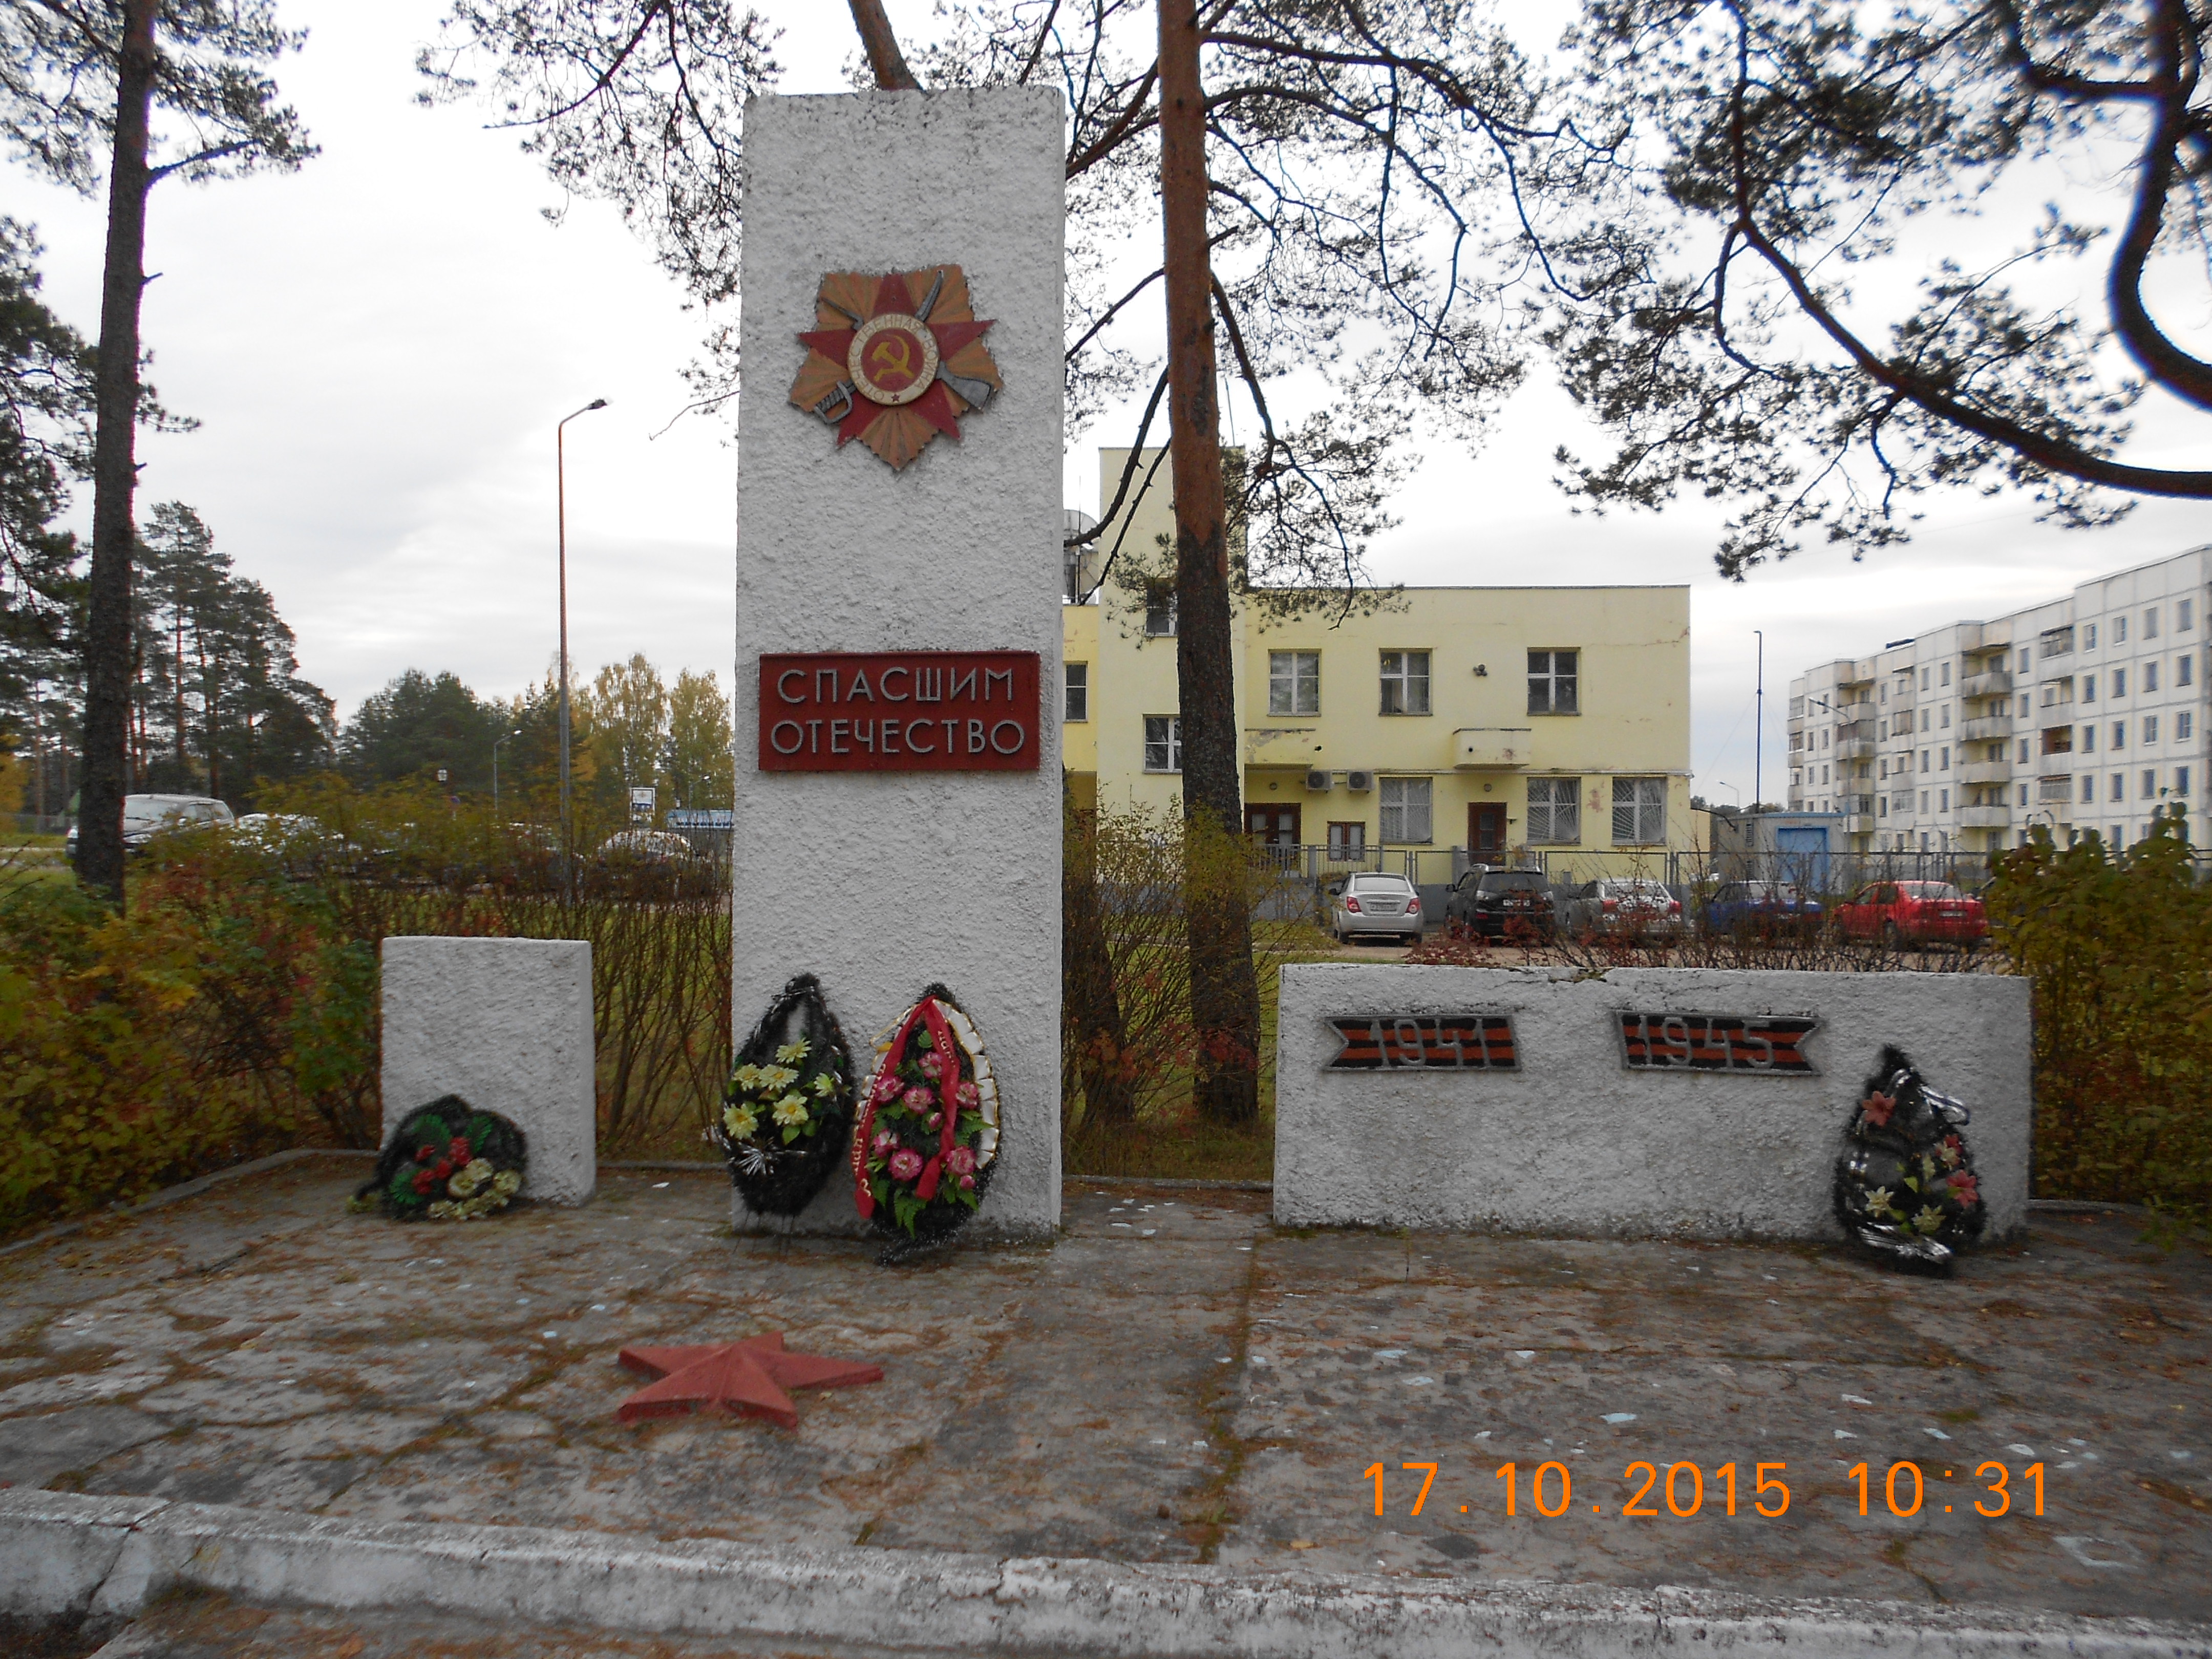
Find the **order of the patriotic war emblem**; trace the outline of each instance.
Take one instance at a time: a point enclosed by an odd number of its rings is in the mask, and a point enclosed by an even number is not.
[[[958,441],[962,416],[986,405],[1002,385],[994,362],[981,339],[993,320],[975,319],[965,275],[957,264],[900,272],[825,274],[817,295],[817,326],[799,335],[809,353],[790,392],[789,401],[835,428],[839,447],[857,438],[896,471],[904,468],[939,434]]]

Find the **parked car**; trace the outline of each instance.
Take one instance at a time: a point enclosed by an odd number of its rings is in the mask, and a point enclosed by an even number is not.
[[[1734,881],[1722,884],[1704,908],[1705,926],[1710,933],[1766,937],[1796,931],[1817,931],[1823,920],[1823,907],[1793,884],[1767,881]]]
[[[1564,926],[1571,935],[1622,934],[1661,935],[1681,933],[1686,925],[1681,905],[1662,882],[1648,877],[1594,879],[1575,891],[1564,906]]]
[[[289,874],[302,878],[328,869],[349,870],[361,851],[312,815],[254,812],[237,817],[232,833],[245,845],[281,863]]]
[[[599,846],[593,858],[603,865],[690,863],[698,859],[696,851],[684,836],[669,832],[648,830],[631,830],[611,836]]]
[[[1382,935],[1419,944],[1423,927],[1422,908],[1417,888],[1403,875],[1360,872],[1349,877],[1334,894],[1330,914],[1329,930],[1340,943],[1349,943],[1353,938]]]
[[[1500,870],[1477,866],[1465,872],[1454,887],[1446,904],[1447,921],[1467,927],[1485,937],[1504,938],[1514,926],[1533,929],[1536,937],[1549,940],[1557,931],[1557,914],[1548,880],[1542,872]]]
[[[235,820],[229,806],[218,799],[192,795],[157,793],[131,793],[124,798],[123,841],[126,850],[141,850],[155,834],[185,828],[231,824]],[[65,835],[65,856],[74,863],[78,844],[78,827],[73,823]]]
[[[1943,943],[1972,945],[1986,941],[1990,929],[1984,904],[1948,882],[1914,881],[1871,883],[1835,910],[1835,923],[1846,938],[1879,939],[1892,945]]]

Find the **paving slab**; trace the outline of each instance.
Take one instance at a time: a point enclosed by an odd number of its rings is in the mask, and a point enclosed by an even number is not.
[[[857,1241],[733,1237],[718,1174],[605,1170],[593,1203],[437,1228],[345,1213],[353,1164],[313,1158],[0,1257],[0,1483],[353,1519],[529,1526],[800,1548],[843,1547],[1364,1575],[1375,1581],[1660,1588],[2203,1621],[2212,1611],[2212,1262],[2149,1246],[2124,1217],[2035,1213],[2025,1237],[1972,1258],[1950,1281],[1902,1278],[1821,1246],[1690,1245],[1275,1229],[1263,1194],[1070,1182],[1056,1244],[955,1250],[890,1269]],[[777,1328],[794,1348],[882,1363],[883,1383],[799,1395],[799,1429],[714,1416],[618,1425],[623,1344],[720,1340]],[[1868,1466],[1868,1513],[1850,1470]]]

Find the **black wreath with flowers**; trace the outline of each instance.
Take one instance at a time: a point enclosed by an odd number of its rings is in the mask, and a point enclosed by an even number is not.
[[[980,1206],[994,1171],[999,1143],[999,1100],[995,1079],[975,1027],[944,985],[932,985],[879,1042],[877,1066],[866,1091],[852,1151],[857,1207],[894,1242],[882,1259],[893,1262],[915,1249],[944,1242],[964,1224]]]
[[[729,1166],[733,1186],[755,1213],[795,1217],[819,1194],[845,1157],[850,1137],[854,1103],[853,1062],[839,1024],[826,1006],[817,975],[805,972],[790,979],[740,1049],[714,1136]]]
[[[355,1194],[356,1208],[376,1207],[401,1220],[472,1221],[505,1208],[520,1191],[526,1175],[526,1137],[520,1127],[501,1115],[476,1109],[458,1095],[447,1095],[410,1114],[384,1147],[373,1176]]]
[[[1846,1145],[1837,1163],[1833,1190],[1835,1212],[1849,1239],[1880,1259],[1911,1271],[1948,1274],[1959,1254],[1977,1242],[1986,1225],[1986,1209],[1962,1130],[1970,1120],[1970,1110],[1957,1099],[1931,1090],[1909,1057],[1893,1046],[1884,1048],[1878,1069],[1867,1081],[1846,1130]]]

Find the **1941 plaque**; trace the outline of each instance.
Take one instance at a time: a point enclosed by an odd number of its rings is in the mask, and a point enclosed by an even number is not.
[[[1040,654],[1018,651],[909,651],[878,653],[763,653],[759,659],[758,766],[764,772],[862,771],[1035,770],[1040,766]]]
[[[1342,1046],[1327,1065],[1329,1070],[1375,1071],[1403,1069],[1507,1071],[1520,1069],[1510,1016],[1471,1013],[1439,1015],[1382,1014],[1336,1017],[1329,1020]]]

